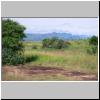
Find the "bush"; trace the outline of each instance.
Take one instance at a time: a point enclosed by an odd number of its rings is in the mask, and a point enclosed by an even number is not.
[[[20,64],[24,62],[23,51],[23,45],[21,41],[25,36],[25,34],[23,33],[25,29],[25,27],[16,22],[9,19],[4,19],[6,20],[2,20],[2,64],[10,64],[8,65],[13,64],[13,65],[17,64]]]
[[[89,45],[98,45],[98,37],[96,36],[92,36],[89,40]]]
[[[62,41],[60,40],[56,40],[52,42],[51,47],[52,48],[61,49],[62,47]],[[51,41],[52,41],[52,40],[51,39]]]
[[[42,42],[42,46],[43,48],[48,47],[49,47],[50,43],[49,45],[49,39],[43,39]]]
[[[32,49],[37,49],[37,47],[38,46],[34,45],[33,44]]]
[[[95,54],[99,51],[98,50],[97,46],[91,46],[91,47],[87,49],[87,53],[90,54]]]
[[[38,56],[36,55],[32,56],[34,55],[28,55],[27,57],[26,55],[24,59],[25,63],[30,63],[28,62],[34,61],[38,59]]]
[[[96,54],[98,50],[98,37],[94,36],[92,36],[89,40],[89,48],[87,49],[87,53],[90,54]]]
[[[2,53],[2,60],[3,58],[2,62],[3,64],[14,65],[19,64],[23,64],[24,62],[24,58],[22,54],[21,53],[19,54],[15,53],[17,54],[13,53],[15,52],[10,49],[3,48]]]
[[[42,47],[45,48],[52,48],[59,49],[64,48],[69,46],[71,44],[67,41],[65,42],[64,40],[56,38],[57,37],[54,37],[50,39],[44,39],[42,42]]]

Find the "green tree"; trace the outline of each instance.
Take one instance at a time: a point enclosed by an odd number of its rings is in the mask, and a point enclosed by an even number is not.
[[[58,37],[54,37],[50,39],[44,39],[42,42],[43,47],[46,48],[52,48],[59,49],[64,48],[69,46],[71,44],[67,41],[66,43],[64,40],[60,39],[56,38]]]
[[[45,48],[51,47],[50,46],[50,39],[43,39],[42,42],[42,47]]]
[[[98,37],[96,36],[92,36],[89,40],[89,48],[87,49],[87,53],[92,54],[96,54],[98,51]]]
[[[24,59],[23,61],[22,51],[23,53],[23,46],[21,41],[22,41],[25,36],[24,32],[25,28],[23,25],[21,25],[18,23],[12,20],[8,19],[3,19],[2,22],[2,63],[5,64],[14,64],[23,63]]]
[[[53,43],[53,48],[59,49],[63,48],[64,42],[63,40],[59,39],[57,40]]]
[[[89,40],[89,45],[98,45],[98,37],[96,36],[92,36]]]

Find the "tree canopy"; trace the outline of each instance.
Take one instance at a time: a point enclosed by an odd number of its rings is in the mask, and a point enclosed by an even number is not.
[[[21,25],[18,23],[12,20],[8,19],[3,19],[2,22],[2,60],[3,64],[13,64],[22,63],[22,56],[23,46],[21,41],[22,41],[25,36],[24,32],[25,28],[23,25]]]

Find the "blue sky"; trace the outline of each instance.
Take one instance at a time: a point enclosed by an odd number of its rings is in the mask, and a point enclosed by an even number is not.
[[[86,35],[98,35],[98,18],[10,18],[13,20],[18,22],[26,27],[25,33],[34,33],[41,34],[45,33],[58,32],[65,32],[65,33],[69,32],[73,34]]]

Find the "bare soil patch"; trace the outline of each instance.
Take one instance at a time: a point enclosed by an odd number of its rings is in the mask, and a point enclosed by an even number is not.
[[[6,73],[10,74],[19,75],[27,76],[38,75],[36,74],[40,75],[38,74],[54,75],[59,74],[63,75],[67,77],[76,77],[80,79],[81,80],[86,81],[84,80],[89,81],[93,81],[96,80],[94,81],[98,80],[98,76],[95,74],[90,74],[77,71],[70,71],[60,68],[47,67],[46,65],[46,67],[42,66],[34,66],[30,68],[26,67],[23,67],[19,66],[21,67],[17,66],[19,67],[15,66],[9,67],[10,66],[5,66],[3,67],[2,68],[2,72],[8,74]]]

